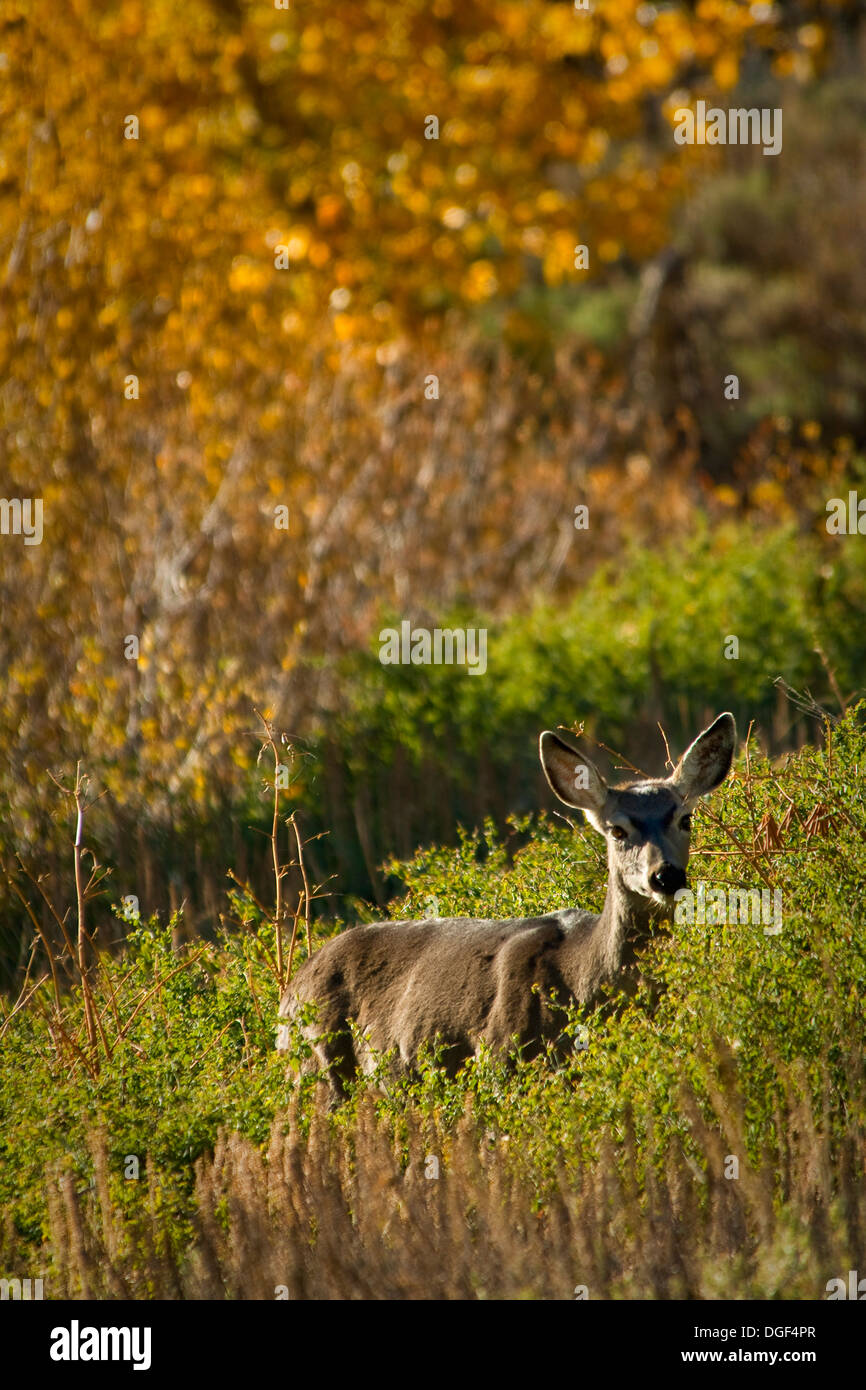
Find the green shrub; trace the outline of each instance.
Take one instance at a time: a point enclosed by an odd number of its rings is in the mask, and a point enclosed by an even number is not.
[[[322,1112],[319,1082],[290,1074],[272,1049],[276,998],[267,921],[226,932],[179,958],[168,927],[137,925],[120,959],[103,958],[92,984],[108,1044],[87,1052],[80,988],[66,991],[58,1014],[48,979],[0,1025],[0,1199],[4,1213],[3,1254],[11,1269],[50,1270],[56,1288],[195,1295],[224,1277],[239,1297],[263,1279],[223,1237],[255,1206],[257,1222],[270,1222],[250,1176],[268,1142],[275,1163],[287,1130],[292,1157],[266,1179],[309,1232],[308,1287],[337,1297],[347,1270],[321,1235],[330,1216],[358,1227],[369,1288],[391,1288],[386,1238],[363,1224],[374,1190],[394,1192],[424,1154],[436,1155],[466,1206],[466,1251],[454,1260],[453,1295],[474,1279],[493,1296],[513,1286],[487,1263],[509,1238],[503,1226],[483,1245],[469,1209],[480,1202],[476,1164],[548,1235],[533,1242],[525,1292],[545,1290],[544,1250],[578,1248],[596,1183],[613,1183],[599,1226],[598,1292],[707,1296],[820,1296],[835,1262],[854,1257],[866,1107],[860,1046],[866,973],[864,760],[866,756],[866,705],[827,730],[823,749],[806,748],[778,767],[752,751],[697,820],[690,878],[718,887],[767,887],[782,894],[782,928],[673,924],[655,935],[642,960],[643,984],[630,1000],[612,987],[599,1009],[571,1012],[569,1023],[581,1045],[559,1070],[544,1059],[507,1066],[484,1051],[453,1080],[435,1065],[435,1047],[415,1075],[359,1078],[349,1102],[333,1115]],[[429,849],[389,868],[405,887],[400,916],[429,912],[512,916],[573,905],[601,907],[605,873],[598,837],[589,829],[515,818],[504,842],[491,823],[447,849]],[[680,1264],[658,1280],[629,1242],[659,1203],[692,1213],[671,1235]],[[223,1168],[221,1130],[247,1137],[237,1181]],[[343,1177],[328,1184],[309,1155],[334,1143]],[[267,1269],[299,1255],[274,1225]],[[64,1223],[75,1210],[81,1230],[78,1255]],[[723,1246],[738,1259],[720,1268],[709,1258]],[[431,1196],[429,1237],[444,1229]],[[740,1164],[741,1185],[726,1183],[731,1157]],[[139,1157],[140,1181],[124,1174],[130,1154]],[[192,1278],[205,1249],[211,1273]],[[456,1242],[456,1207],[445,1223]],[[682,1182],[698,1184],[687,1201]]]

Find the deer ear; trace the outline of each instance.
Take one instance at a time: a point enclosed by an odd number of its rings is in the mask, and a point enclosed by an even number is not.
[[[551,788],[559,799],[568,806],[586,811],[591,815],[600,813],[607,796],[607,785],[591,761],[571,748],[553,731],[544,731],[539,738],[539,755],[546,778]]]
[[[690,746],[683,755],[669,780],[686,800],[692,800],[717,788],[725,779],[731,767],[736,741],[736,727],[733,715],[727,711],[718,717]]]

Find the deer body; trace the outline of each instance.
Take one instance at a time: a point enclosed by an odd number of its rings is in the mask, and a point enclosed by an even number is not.
[[[351,928],[328,943],[299,970],[281,1000],[278,1049],[288,1050],[290,1022],[304,1003],[316,1004],[316,1020],[302,1029],[313,1045],[314,1065],[327,1073],[338,1097],[356,1069],[370,1070],[373,1054],[394,1049],[402,1065],[412,1067],[422,1044],[440,1040],[444,1064],[451,1073],[485,1044],[502,1053],[516,1045],[527,1059],[562,1038],[562,1005],[591,1003],[601,989],[631,967],[654,922],[668,914],[677,890],[686,886],[690,806],[696,797],[718,785],[728,773],[736,734],[732,715],[724,714],[694,742],[670,778],[609,788],[591,763],[552,732],[541,735],[540,756],[549,783],[561,801],[585,811],[591,824],[608,840],[608,889],[604,907],[598,916],[573,907],[536,917],[497,921],[462,918],[388,922]]]

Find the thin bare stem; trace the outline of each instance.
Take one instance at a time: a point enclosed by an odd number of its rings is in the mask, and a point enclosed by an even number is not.
[[[128,1018],[120,1032],[119,1039],[125,1037],[136,1017],[148,1000],[160,991],[169,980],[196,962],[204,953],[206,948],[202,947],[178,966],[160,979],[153,987],[144,994]]]
[[[76,767],[76,776],[73,794],[76,808],[76,831],[74,845],[74,862],[77,911],[77,960],[83,995],[86,1027],[89,1047],[96,1050],[97,1030],[94,1005],[88,976],[85,943],[87,939],[85,923],[85,892],[82,874],[82,857],[84,802],[87,778],[82,778],[80,761]]]
[[[294,831],[298,853],[298,861],[304,885],[304,916],[308,956],[312,955],[310,911],[312,898],[304,860],[303,847],[297,824],[297,811],[290,818],[290,823]]]
[[[267,747],[271,750],[274,760],[274,794],[272,828],[270,838],[275,886],[274,924],[277,970],[281,988],[284,974],[283,945],[283,927],[282,870],[280,865],[278,841],[280,798],[279,776],[280,768],[279,750],[276,743],[272,724],[256,708],[255,712],[263,724],[266,736],[259,757]]]
[[[64,939],[71,963],[75,963],[75,949],[66,927],[65,919],[60,916],[49,896],[42,885],[41,877],[37,878],[31,873],[19,855],[15,855],[22,871],[40,895],[52,916],[57,923]]]
[[[298,927],[303,901],[303,893],[299,893],[298,904],[293,917],[293,926],[289,952],[288,965],[288,969],[285,983],[281,982],[280,986],[281,990],[287,985],[291,977],[291,972],[298,931]]]
[[[665,745],[666,753],[666,766],[672,770],[674,769],[674,763],[671,757],[668,740],[664,729],[660,721],[656,723]]]
[[[818,643],[814,648],[822,663],[834,695],[838,702],[843,714],[846,713],[850,699],[846,700],[842,693],[835,675],[835,669],[830,666],[829,660],[822,646]]]
[[[24,908],[45,948],[53,982],[56,1008],[59,1014],[61,1007],[61,995],[54,954],[49,940],[34,912],[31,905],[11,876],[7,874],[7,881]]]

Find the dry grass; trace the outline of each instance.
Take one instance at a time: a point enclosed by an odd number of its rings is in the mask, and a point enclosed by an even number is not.
[[[377,1118],[375,1097],[363,1096],[350,1125],[334,1120],[317,1100],[306,1137],[297,1110],[274,1125],[266,1154],[238,1134],[223,1134],[213,1155],[195,1166],[195,1214],[185,1240],[153,1171],[133,1217],[124,1217],[109,1180],[104,1135],[92,1134],[95,1181],[82,1195],[69,1175],[55,1170],[49,1176],[48,1292],[51,1297],[241,1299],[329,1299],[571,1299],[582,1284],[591,1298],[823,1298],[828,1280],[856,1267],[866,1228],[866,1197],[861,1180],[864,1133],[849,1131],[836,1152],[791,1083],[788,1114],[779,1117],[779,1149],[753,1170],[741,1159],[738,1179],[724,1177],[726,1155],[744,1152],[735,1105],[718,1095],[716,1123],[707,1124],[693,1098],[682,1096],[700,1163],[668,1144],[663,1163],[640,1174],[629,1126],[621,1143],[607,1137],[596,1162],[571,1172],[565,1162],[544,1195],[510,1157],[507,1137],[480,1135],[470,1107],[450,1133],[410,1111],[401,1140]],[[440,1158],[439,1178],[427,1178],[430,1155]]]

